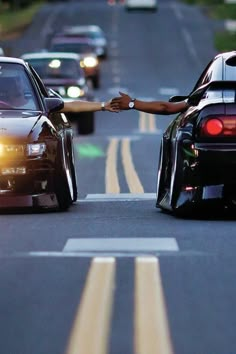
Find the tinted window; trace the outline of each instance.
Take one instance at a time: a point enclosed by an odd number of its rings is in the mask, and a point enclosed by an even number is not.
[[[6,104],[6,109],[14,109],[35,110],[39,110],[38,104],[32,84],[23,66],[19,64],[1,63],[0,66],[0,101]]]
[[[67,43],[56,43],[52,44],[51,49],[51,51],[62,52],[72,52],[76,53],[85,54],[89,53],[94,52],[94,50],[93,46],[92,46],[87,43],[69,42]]]
[[[50,78],[74,78],[83,77],[83,73],[77,61],[72,59],[52,58],[34,58],[36,59],[31,59],[27,60],[33,67],[41,78],[43,79]]]

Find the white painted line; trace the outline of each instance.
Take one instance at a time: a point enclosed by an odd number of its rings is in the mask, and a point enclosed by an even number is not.
[[[172,7],[176,17],[180,22],[183,21],[184,18],[182,12],[180,11],[180,7],[175,4],[177,3],[172,3],[171,5]]]
[[[189,32],[189,31],[184,28],[182,28],[182,33],[187,46],[187,48],[195,61],[198,66],[200,66],[200,63],[198,55],[196,49],[195,49],[193,40]]]
[[[177,95],[179,94],[179,90],[176,88],[163,87],[159,89],[159,94],[168,96]]]
[[[124,201],[143,200],[152,200],[156,199],[156,193],[145,193],[141,194],[139,193],[135,194],[131,193],[117,193],[119,194],[111,193],[108,193],[104,194],[88,194],[85,199],[81,200],[79,200],[79,202],[84,201],[86,202],[91,201]]]
[[[95,251],[97,252],[105,251],[113,252],[111,251],[120,252],[136,252],[173,251],[178,251],[179,249],[177,242],[175,238],[153,238],[88,238],[74,238],[68,239],[62,252],[87,252]]]

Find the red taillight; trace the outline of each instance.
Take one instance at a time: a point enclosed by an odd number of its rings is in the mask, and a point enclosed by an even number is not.
[[[206,119],[203,123],[201,130],[202,134],[206,136],[236,136],[236,116],[221,116],[219,117],[213,117]]]

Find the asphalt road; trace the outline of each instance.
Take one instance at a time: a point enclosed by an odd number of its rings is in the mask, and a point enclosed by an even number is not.
[[[77,203],[66,213],[48,212],[36,213],[29,211],[6,213],[0,215],[1,232],[0,237],[0,333],[1,353],[6,354],[236,354],[235,326],[236,287],[234,283],[236,275],[236,226],[234,217],[207,215],[203,218],[178,219],[155,208],[156,179],[160,139],[163,131],[172,117],[144,115],[133,110],[117,114],[102,112],[96,113],[96,131],[94,135],[85,137],[75,136],[79,198]],[[29,51],[47,48],[51,38],[63,25],[92,23],[100,25],[107,34],[109,42],[109,58],[102,63],[102,86],[96,93],[97,98],[105,100],[116,95],[122,90],[138,98],[167,100],[170,95],[184,94],[190,91],[198,76],[215,53],[213,45],[213,32],[216,24],[208,19],[201,10],[175,1],[159,0],[159,13],[129,13],[120,5],[110,6],[104,1],[83,1],[55,2],[46,4],[22,38],[9,42],[13,55],[17,56]]]

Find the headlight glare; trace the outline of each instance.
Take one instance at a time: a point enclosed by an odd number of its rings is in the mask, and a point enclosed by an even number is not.
[[[77,98],[81,96],[81,91],[82,91],[79,87],[75,86],[72,86],[68,88],[67,91],[67,95],[72,98]]]
[[[98,60],[96,58],[92,57],[85,57],[83,63],[84,61],[84,66],[87,67],[96,67],[98,64]]]

